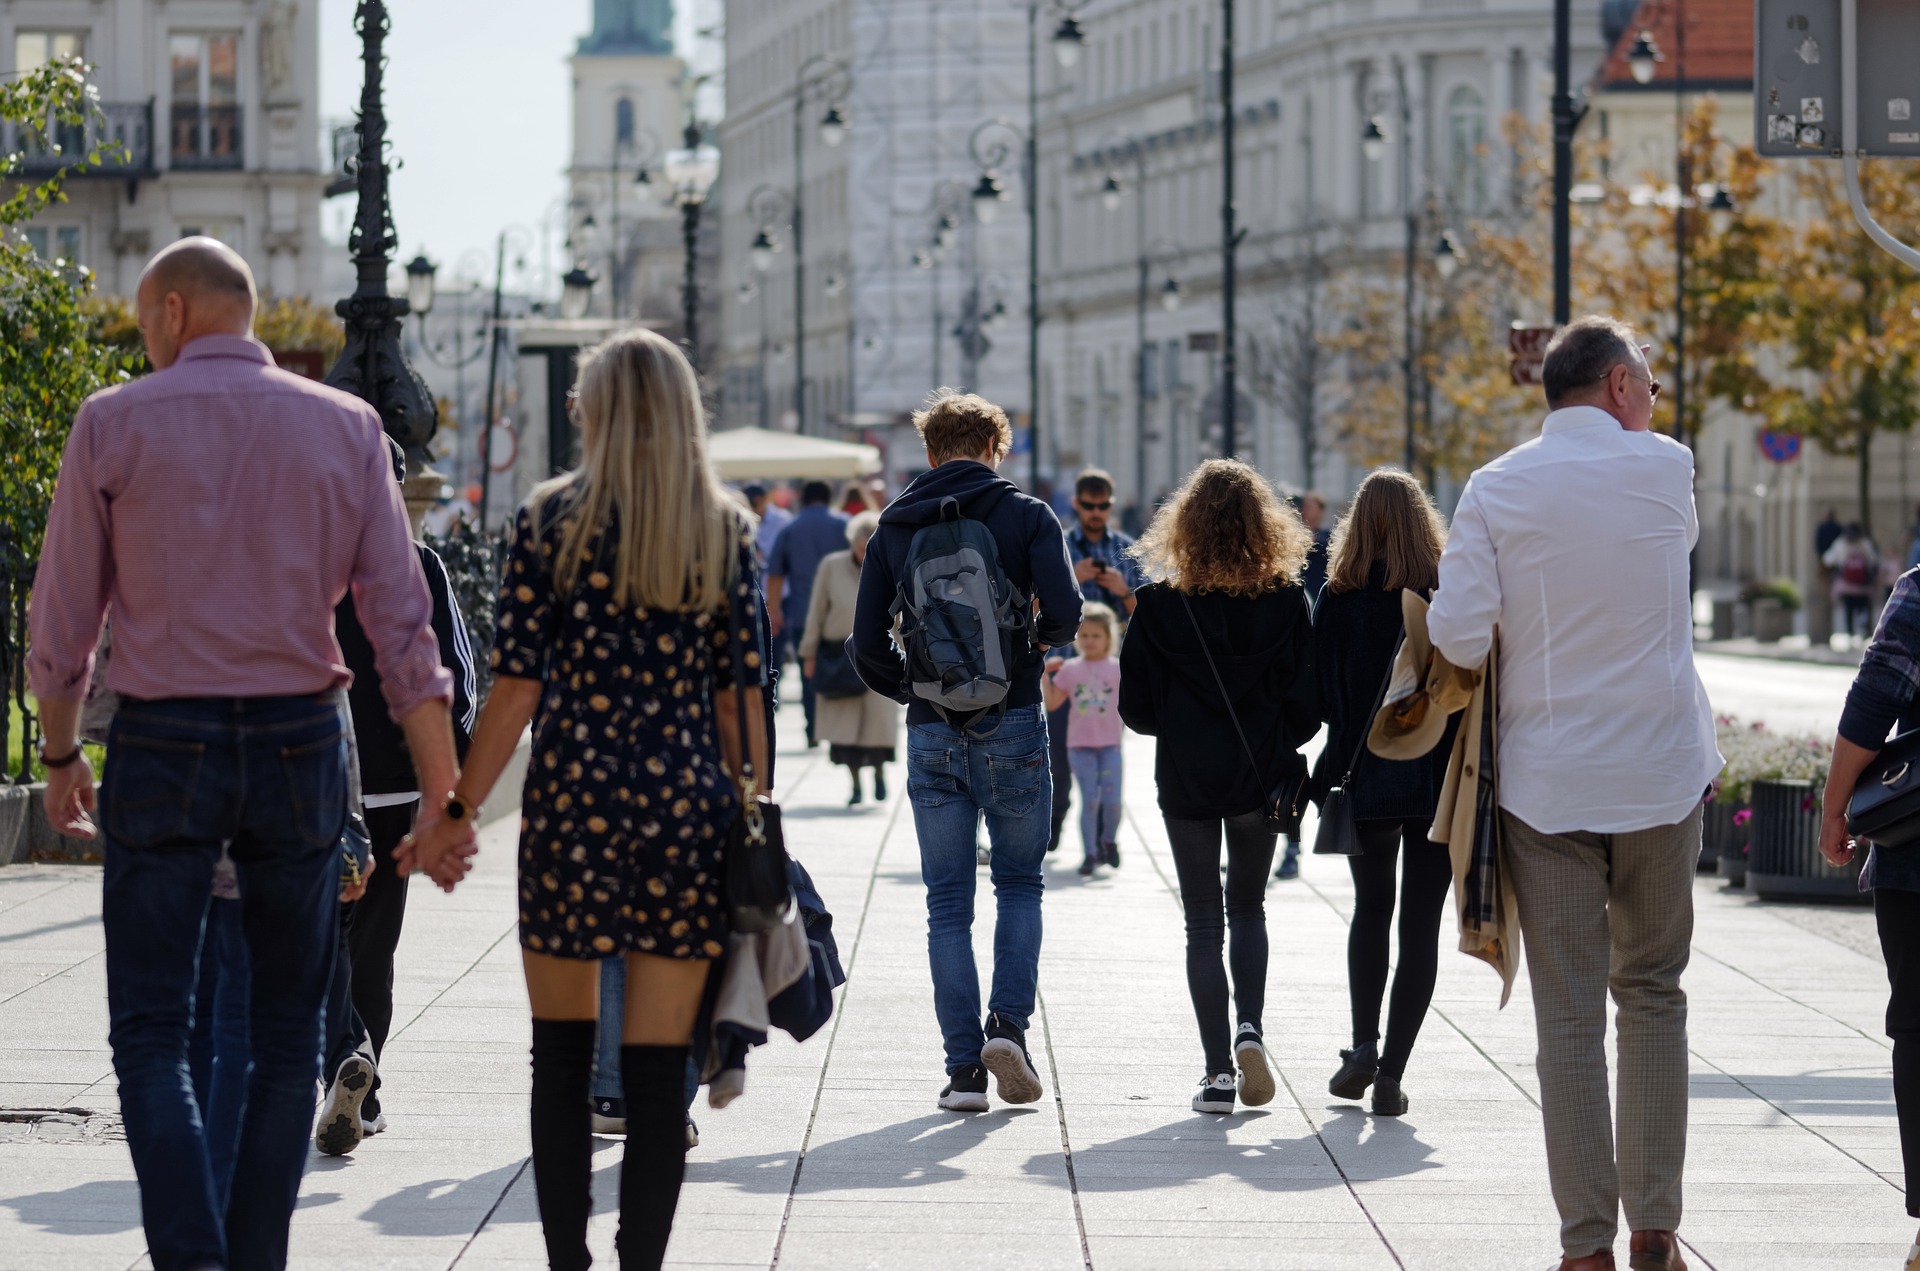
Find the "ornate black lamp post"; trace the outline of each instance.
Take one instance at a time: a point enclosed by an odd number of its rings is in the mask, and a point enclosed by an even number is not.
[[[386,282],[397,244],[389,200],[389,170],[385,160],[386,130],[382,99],[383,43],[391,25],[384,0],[359,0],[355,21],[362,38],[365,77],[356,129],[360,144],[353,164],[359,203],[349,242],[359,281],[353,295],[335,305],[346,327],[345,348],[326,378],[328,384],[366,400],[379,413],[384,430],[406,450],[410,475],[417,475],[431,466],[426,447],[437,431],[437,406],[427,385],[406,357],[401,343],[402,319],[410,310],[407,299],[390,296]]]

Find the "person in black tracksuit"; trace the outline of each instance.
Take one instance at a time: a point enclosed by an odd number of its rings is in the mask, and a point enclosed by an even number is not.
[[[362,800],[376,863],[361,898],[342,907],[342,940],[329,999],[327,1047],[324,1074],[330,1089],[315,1138],[324,1153],[337,1155],[352,1150],[364,1135],[384,1131],[377,1067],[392,1025],[394,954],[402,929],[409,880],[396,870],[392,853],[411,828],[422,795],[403,734],[386,707],[371,644],[361,627],[350,592],[335,610],[335,635],[353,679],[348,696],[360,759]],[[432,624],[444,664],[454,679],[453,723],[457,753],[463,764],[478,705],[475,662],[465,621],[455,600],[445,565],[430,546],[414,544],[433,604]],[[404,472],[396,445],[396,477]],[[343,1078],[342,1065],[353,1065]]]

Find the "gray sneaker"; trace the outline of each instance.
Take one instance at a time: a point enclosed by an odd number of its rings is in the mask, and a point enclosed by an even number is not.
[[[1024,1031],[1006,1022],[997,1013],[988,1015],[986,1030],[987,1039],[982,1047],[981,1062],[996,1078],[997,1091],[1002,1101],[1013,1104],[1026,1104],[1038,1101],[1043,1094],[1043,1086],[1025,1046]]]
[[[371,1063],[360,1055],[351,1055],[340,1064],[328,1091],[315,1134],[315,1145],[322,1154],[337,1156],[348,1154],[363,1140],[364,1132],[360,1108],[372,1088],[375,1072]]]

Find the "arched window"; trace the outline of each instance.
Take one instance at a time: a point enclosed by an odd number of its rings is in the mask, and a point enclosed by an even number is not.
[[[633,144],[635,129],[635,111],[631,98],[622,96],[616,103],[615,119],[616,143],[623,147]]]
[[[1471,86],[1463,85],[1454,89],[1448,99],[1448,111],[1450,150],[1450,190],[1455,207],[1468,214],[1483,214],[1487,205],[1487,183],[1485,165],[1487,126],[1484,101],[1480,93]]]

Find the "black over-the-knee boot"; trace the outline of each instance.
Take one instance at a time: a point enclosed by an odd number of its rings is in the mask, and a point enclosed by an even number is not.
[[[620,1192],[621,1218],[617,1242],[621,1271],[657,1271],[664,1259],[685,1171],[686,1135],[685,1076],[689,1047],[626,1045],[621,1048],[621,1068],[627,1108],[627,1134]]]
[[[537,1199],[551,1271],[584,1271],[592,1262],[587,1243],[588,1220],[591,1210],[592,1147],[589,1104],[596,1020],[555,1021],[533,1019],[531,1126],[533,1164]]]

